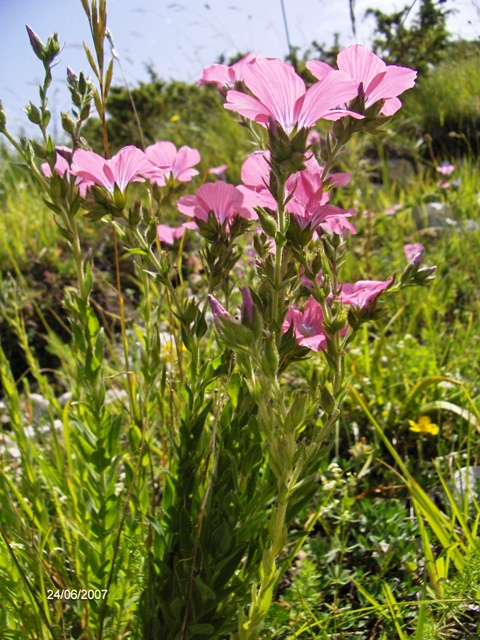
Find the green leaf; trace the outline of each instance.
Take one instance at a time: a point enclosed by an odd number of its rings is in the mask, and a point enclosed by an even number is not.
[[[100,473],[106,470],[110,464],[111,458],[107,456],[105,447],[101,447],[95,451],[91,454],[90,459],[93,464],[97,470]]]
[[[255,466],[261,462],[263,454],[262,444],[258,443],[254,443],[248,450],[246,454],[243,458],[241,464],[241,471],[242,475],[246,477],[249,476]]]
[[[85,42],[83,42],[83,47],[87,57],[87,59],[95,75],[100,82],[101,80],[100,75],[92,54]]]
[[[452,378],[444,376],[429,376],[419,381],[409,393],[405,402],[404,407],[401,418],[404,418],[409,412],[411,404],[415,401],[416,396],[422,392],[426,388],[431,385],[435,385],[441,382],[448,382],[462,387],[462,383]]]
[[[211,537],[211,543],[215,552],[222,555],[227,552],[230,546],[231,540],[231,535],[229,527],[226,521],[223,521],[218,529],[214,531]]]
[[[233,373],[230,379],[227,389],[227,393],[234,409],[236,409],[238,405],[238,401],[241,388],[241,379],[239,373]]]
[[[106,96],[108,94],[112,79],[113,73],[113,69],[114,59],[112,58],[108,66],[105,76],[105,85],[104,92]]]
[[[189,626],[189,632],[194,635],[203,635],[213,637],[215,629],[212,625],[204,623],[205,624],[196,624]]]
[[[146,257],[150,256],[149,255],[148,251],[144,249],[140,248],[125,248],[125,251],[131,254],[136,255],[140,255]]]

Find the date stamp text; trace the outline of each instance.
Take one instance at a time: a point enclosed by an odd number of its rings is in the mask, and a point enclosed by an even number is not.
[[[47,589],[47,600],[96,600],[105,599],[107,596],[108,590],[91,589],[66,589],[58,590]]]

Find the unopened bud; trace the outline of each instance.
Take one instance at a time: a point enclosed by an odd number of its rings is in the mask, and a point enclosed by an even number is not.
[[[41,114],[38,108],[31,102],[26,106],[25,111],[29,120],[33,123],[38,125],[41,123],[42,117],[41,119]]]
[[[0,132],[4,131],[6,126],[7,118],[5,110],[4,112],[3,106],[1,100],[0,101]]]
[[[85,120],[89,117],[90,113],[91,107],[90,103],[86,103],[82,108],[80,112],[80,120],[84,121]]]
[[[269,334],[266,339],[265,346],[265,353],[262,359],[262,368],[264,373],[269,377],[273,377],[276,375],[279,363],[279,356],[275,340],[274,334]]]
[[[277,229],[275,221],[268,214],[264,209],[260,207],[256,207],[255,209],[257,213],[260,224],[263,231],[270,237],[274,237]]]
[[[140,221],[142,212],[142,205],[140,200],[135,200],[133,209],[129,209],[129,217],[128,215],[129,222],[132,227],[136,227]]]
[[[73,70],[69,67],[67,67],[67,80],[68,84],[72,89],[76,89],[78,85],[78,77]]]
[[[311,264],[311,269],[314,274],[319,274],[322,268],[322,258],[320,254],[321,253],[317,253],[313,260]]]
[[[75,131],[75,124],[72,119],[69,115],[68,113],[62,112],[61,115],[61,120],[63,129],[64,129],[68,134],[73,135]]]
[[[120,209],[120,210],[124,208],[126,203],[126,197],[124,193],[120,190],[116,183],[115,182],[114,189],[113,198],[113,202],[116,208]]]
[[[155,241],[157,237],[157,225],[155,221],[156,220],[152,220],[147,230],[146,235],[146,240],[149,245],[152,245]]]
[[[42,159],[42,160],[47,159],[48,155],[46,148],[42,145],[38,143],[34,140],[31,140],[31,145],[33,148],[34,153],[37,158]]]
[[[81,71],[79,76],[78,83],[78,88],[79,92],[83,95],[87,92],[87,88],[89,87],[89,82],[85,77],[84,73],[82,72]]]
[[[47,64],[51,64],[56,56],[60,53],[60,45],[58,39],[58,34],[54,33],[53,35],[48,37],[45,49],[45,61]]]
[[[35,54],[42,62],[45,58],[45,46],[37,34],[26,24],[26,29],[28,34],[31,46]]]

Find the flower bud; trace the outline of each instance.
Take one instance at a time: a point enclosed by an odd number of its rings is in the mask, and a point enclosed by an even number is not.
[[[78,91],[83,95],[85,95],[90,88],[91,82],[90,80],[87,80],[83,72],[80,72],[80,73],[78,81]]]
[[[242,286],[242,296],[241,319],[241,324],[251,327],[253,323],[254,311],[254,304],[252,296],[250,290],[247,286]]]
[[[262,230],[270,237],[274,237],[276,230],[276,226],[275,222],[262,207],[255,207]]]
[[[157,226],[154,220],[152,220],[147,230],[146,235],[146,240],[149,245],[152,245],[155,241],[157,237]]]
[[[31,46],[35,54],[40,60],[44,61],[45,57],[45,46],[37,34],[26,24],[26,29],[28,34]]]
[[[262,359],[262,369],[265,374],[269,377],[274,377],[277,373],[279,362],[279,356],[277,348],[275,341],[275,335],[271,332],[267,337],[265,343],[265,353]]]
[[[0,132],[4,131],[6,127],[7,118],[6,113],[3,108],[3,106],[1,100],[0,101]]]
[[[39,109],[31,102],[26,106],[25,111],[26,113],[28,118],[33,124],[40,125],[42,118]]]
[[[70,88],[75,89],[77,89],[79,79],[78,78],[78,77],[73,70],[69,67],[67,67],[67,82]]]
[[[43,160],[47,159],[48,155],[46,148],[42,145],[38,143],[34,140],[32,140],[31,143],[33,150],[34,153],[36,157]]]
[[[61,119],[62,127],[64,131],[71,135],[73,135],[75,131],[75,124],[71,118],[68,113],[62,112],[61,115]]]
[[[52,173],[50,180],[50,194],[54,203],[61,195],[62,190],[61,185],[62,180],[56,173]]]
[[[80,120],[85,121],[89,117],[91,109],[91,105],[90,103],[86,103],[82,108],[79,116]]]
[[[311,268],[312,272],[317,275],[321,271],[322,267],[322,258],[320,254],[321,253],[317,253],[313,260],[312,259]]]
[[[120,209],[120,210],[124,208],[126,203],[126,197],[124,193],[120,190],[116,183],[115,183],[114,187],[113,200],[113,204],[114,204],[116,208]]]
[[[343,309],[337,313],[328,324],[330,329],[332,333],[336,333],[344,329],[347,323],[348,309]]]
[[[60,45],[58,39],[58,34],[54,33],[53,35],[48,37],[45,49],[45,61],[47,64],[51,64],[56,56],[60,53]]]
[[[133,209],[129,209],[129,214],[128,216],[129,222],[132,227],[136,227],[140,221],[142,212],[142,205],[140,200],[135,200]]]

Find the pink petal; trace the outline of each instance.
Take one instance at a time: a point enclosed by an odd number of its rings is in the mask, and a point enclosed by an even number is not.
[[[206,212],[199,206],[197,197],[194,195],[183,195],[177,202],[177,207],[181,213],[191,217],[197,217],[201,219],[207,220],[208,215],[208,211]]]
[[[247,157],[242,166],[241,173],[242,182],[247,186],[256,189],[265,189],[269,183],[270,173],[270,167],[268,163],[270,158],[270,153],[267,151],[263,151],[259,150],[254,152]]]
[[[195,165],[199,163],[201,159],[199,151],[196,149],[191,148],[187,146],[182,146],[178,151],[172,167],[172,174],[179,182],[185,182],[190,180],[199,173],[197,170],[192,168]]]
[[[387,65],[375,54],[365,46],[356,44],[348,47],[340,52],[337,57],[337,64],[339,69],[349,75],[356,82],[357,86],[363,82],[364,90],[377,75],[386,69]]]
[[[220,175],[229,169],[227,164],[223,164],[216,167],[212,167],[208,169],[208,173],[214,175]]]
[[[181,238],[184,234],[188,224],[192,224],[192,223],[186,223],[178,227],[171,227],[167,225],[161,224],[157,225],[157,233],[158,239],[162,242],[166,244],[173,245],[175,241]],[[195,222],[194,225],[196,227]]]
[[[367,306],[373,301],[393,283],[393,276],[386,281],[359,281],[352,284],[348,283],[342,284],[342,289],[339,296],[342,303],[354,305],[362,308]]]
[[[324,80],[327,75],[332,71],[334,71],[333,67],[324,62],[316,60],[306,62],[306,66],[311,73],[315,77],[320,81]]]
[[[298,122],[299,127],[311,127],[320,119],[328,115],[330,120],[334,116],[342,117],[353,114],[342,110],[335,110],[336,107],[356,97],[358,92],[356,83],[341,71],[332,71],[321,81],[314,84],[307,91],[301,109],[301,115]]]
[[[404,245],[404,252],[409,264],[413,264],[415,266],[419,266],[423,258],[424,252],[424,246],[420,243],[413,243]]]
[[[235,83],[235,70],[226,65],[218,64],[213,64],[203,69],[202,77],[195,83],[199,86],[203,84],[212,83],[216,84],[218,89],[222,89],[224,87],[232,87]]]
[[[237,191],[241,193],[243,197],[242,204],[242,210],[246,210],[250,212],[249,216],[245,215],[243,217],[256,220],[258,217],[253,208],[259,206],[264,208],[267,207],[276,211],[277,203],[273,197],[267,189],[255,190],[243,185],[236,186]]]
[[[406,90],[414,86],[417,72],[408,68],[389,65],[385,70],[384,74],[379,82],[374,81],[366,86],[365,93],[367,98],[366,105],[367,108],[379,100],[397,97]]]
[[[343,187],[349,184],[350,181],[353,176],[353,173],[338,172],[338,173],[329,174],[328,179],[330,180],[330,184],[334,187]]]
[[[355,226],[348,221],[348,215],[331,216],[324,222],[320,225],[323,230],[339,235],[341,235],[344,231],[356,234],[356,230]]]
[[[145,154],[154,165],[163,169],[167,169],[173,165],[177,152],[174,144],[169,141],[161,141],[149,146],[145,150]]]
[[[225,109],[235,111],[246,118],[264,125],[265,126],[268,124],[270,113],[263,104],[256,99],[239,91],[233,90],[227,91],[226,100],[224,107]]]
[[[385,116],[388,117],[392,116],[400,109],[402,105],[401,101],[398,98],[394,97],[392,98],[387,98],[385,101],[380,113]]]
[[[151,169],[151,164],[143,151],[132,145],[130,145],[121,149],[117,154],[107,161],[107,166],[112,169],[112,176],[119,189],[123,192],[130,183],[134,181],[144,181],[140,174],[147,172]]]
[[[304,81],[297,75],[292,65],[285,63],[280,60],[272,58],[257,58],[244,67],[244,82],[249,89],[267,109],[269,114],[278,122],[288,134],[295,126],[297,120],[295,111],[296,101],[305,94],[306,89]]]
[[[201,207],[202,207],[208,216],[208,211],[213,211],[214,215],[221,225],[233,215],[232,199],[235,192],[235,186],[221,181],[203,184],[197,191],[197,197]]]
[[[114,186],[112,181],[106,177],[104,170],[106,160],[94,152],[81,149],[74,151],[71,172],[75,175],[85,181],[102,186],[113,194]]]

